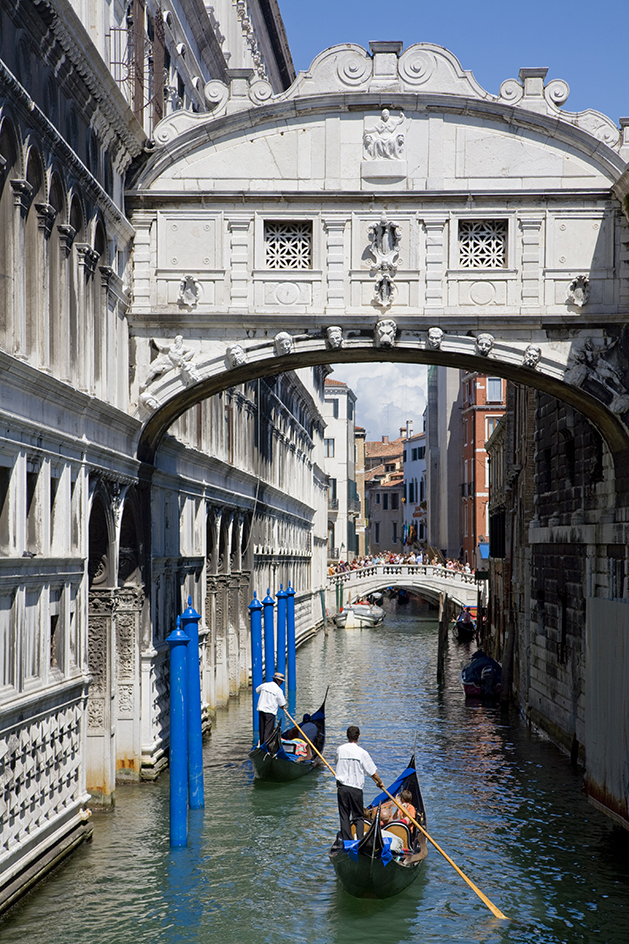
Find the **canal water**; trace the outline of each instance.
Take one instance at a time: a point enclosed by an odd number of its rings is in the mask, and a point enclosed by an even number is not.
[[[318,707],[329,684],[327,756],[331,761],[349,723],[360,725],[362,745],[371,753],[385,781],[392,780],[408,763],[414,744],[431,835],[510,920],[498,921],[432,846],[418,879],[398,897],[381,902],[354,899],[341,888],[326,854],[337,828],[336,790],[331,774],[321,771],[290,785],[255,784],[247,753],[250,748],[251,696],[248,692],[219,713],[204,753],[206,809],[190,816],[190,847],[173,852],[168,845],[168,774],[155,783],[119,789],[115,813],[94,816],[94,838],[7,915],[0,926],[1,944],[184,944],[293,944],[428,944],[454,941],[463,944],[572,944],[576,942],[626,944],[629,939],[629,837],[588,805],[582,793],[582,777],[548,741],[530,732],[514,713],[505,717],[496,706],[465,703],[457,675],[468,650],[450,640],[446,684],[440,689],[436,683],[437,626],[433,611],[413,601],[403,608],[391,603],[385,623],[376,629],[337,630],[321,633],[298,651],[299,713]],[[369,801],[377,791],[370,780],[364,794]]]

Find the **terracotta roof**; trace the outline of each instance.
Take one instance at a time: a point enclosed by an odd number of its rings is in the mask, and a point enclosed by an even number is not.
[[[365,456],[369,458],[383,456],[389,457],[393,458],[397,456],[401,456],[403,451],[405,440],[398,439],[391,442],[369,441],[365,441]]]
[[[346,383],[338,380],[334,380],[327,377],[325,379],[325,386],[334,386],[347,387]]]

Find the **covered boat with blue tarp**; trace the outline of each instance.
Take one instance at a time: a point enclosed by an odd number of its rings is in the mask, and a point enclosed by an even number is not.
[[[283,732],[279,721],[270,737],[266,741],[255,748],[249,754],[256,778],[267,781],[282,782],[299,779],[321,765],[320,759],[312,750],[298,729],[293,727]],[[320,708],[310,716],[305,715],[300,725],[319,752],[323,752],[325,741],[325,699]]]
[[[337,875],[348,893],[361,898],[387,898],[396,895],[413,882],[419,873],[421,864],[427,854],[427,838],[409,820],[395,819],[383,824],[382,810],[383,804],[391,802],[386,793],[381,792],[366,809],[372,813],[372,819],[365,821],[365,833],[362,839],[344,840],[339,832],[329,854]],[[410,792],[412,805],[415,809],[414,819],[422,826],[426,827],[426,814],[413,755],[408,766],[388,788],[388,793],[397,798],[405,790]]]

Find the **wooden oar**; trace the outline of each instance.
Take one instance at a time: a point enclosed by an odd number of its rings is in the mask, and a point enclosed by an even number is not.
[[[405,817],[413,823],[464,880],[496,917],[503,920],[508,920],[507,916],[502,913],[488,898],[463,872],[419,823],[386,789],[381,789],[396,805],[403,813]],[[336,778],[334,770],[292,717],[284,706],[283,708],[284,713]]]

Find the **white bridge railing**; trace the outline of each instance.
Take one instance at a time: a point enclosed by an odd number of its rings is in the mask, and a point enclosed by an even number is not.
[[[466,605],[475,604],[478,584],[474,574],[452,570],[440,565],[424,564],[373,564],[328,576],[328,595],[335,591],[340,582],[345,592],[356,591],[362,595],[391,586],[431,590],[436,594],[445,593]]]

